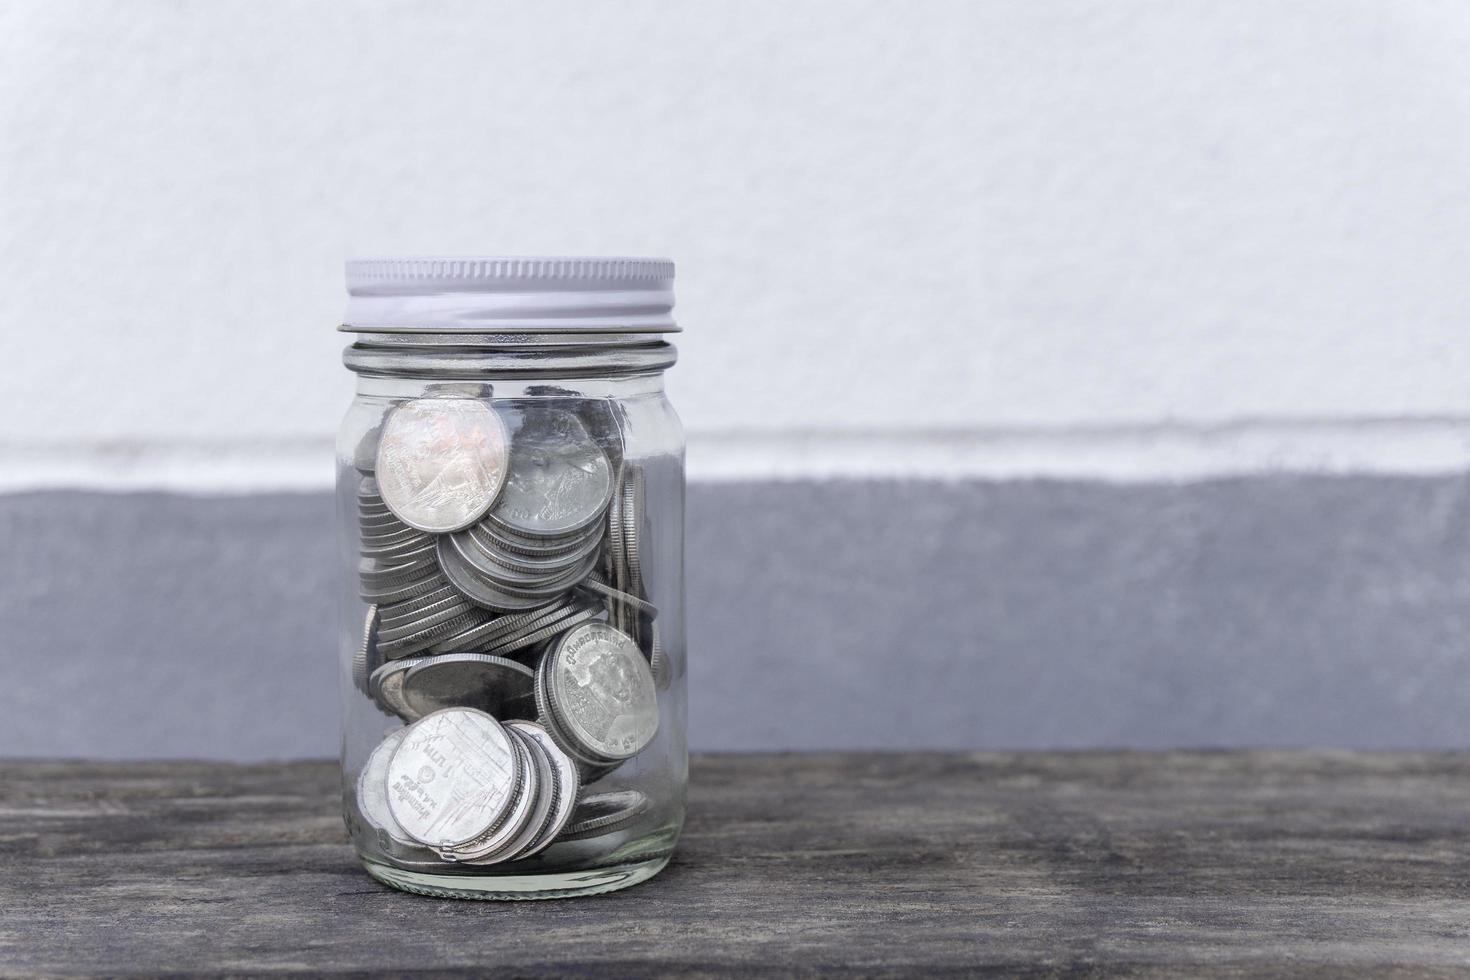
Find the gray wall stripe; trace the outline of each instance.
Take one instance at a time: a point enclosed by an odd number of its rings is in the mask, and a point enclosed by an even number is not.
[[[1171,484],[850,481],[693,484],[689,492],[690,743],[702,749],[770,748],[1323,745],[1443,747],[1469,744],[1470,551],[1466,477],[1277,477]],[[0,643],[8,669],[0,691],[0,755],[256,758],[331,755],[337,745],[333,508],[329,494],[205,497],[67,492],[0,495]]]

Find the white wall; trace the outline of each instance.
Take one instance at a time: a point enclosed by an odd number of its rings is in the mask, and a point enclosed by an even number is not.
[[[1,483],[216,486],[325,482],[327,441],[351,387],[339,361],[340,259],[359,252],[664,253],[678,260],[682,359],[671,380],[703,475],[830,472],[1055,472],[1143,478],[1279,466],[1404,470],[1453,469],[1469,458],[1470,172],[1470,7],[1453,2],[853,2],[212,2],[12,0],[0,7],[0,167]]]

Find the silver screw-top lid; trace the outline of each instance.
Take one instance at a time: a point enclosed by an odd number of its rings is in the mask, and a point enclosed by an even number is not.
[[[625,333],[666,333],[680,330],[672,317],[674,264],[667,259],[618,257],[410,257],[353,259],[346,263],[348,302],[342,330],[363,333],[479,333],[507,331]]]

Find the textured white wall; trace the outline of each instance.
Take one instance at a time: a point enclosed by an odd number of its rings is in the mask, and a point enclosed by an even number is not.
[[[323,450],[350,388],[339,362],[340,258],[361,252],[664,253],[678,259],[683,361],[671,379],[700,472],[1076,472],[1120,476],[1277,466],[1430,469],[1463,465],[1467,444],[1470,290],[1470,7],[1460,3],[1251,2],[742,0],[738,2],[211,2],[11,0],[0,6],[0,149],[1,482],[312,483],[326,478]]]

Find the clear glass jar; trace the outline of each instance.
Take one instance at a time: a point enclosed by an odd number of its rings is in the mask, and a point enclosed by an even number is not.
[[[667,863],[682,825],[687,774],[683,578],[684,445],[681,426],[664,393],[663,371],[674,363],[672,263],[654,259],[486,259],[365,259],[347,263],[349,305],[342,329],[359,335],[343,355],[358,384],[337,443],[337,494],[343,576],[341,642],[343,811],[354,845],[370,875],[403,890],[449,897],[514,899],[596,894],[651,878]]]

